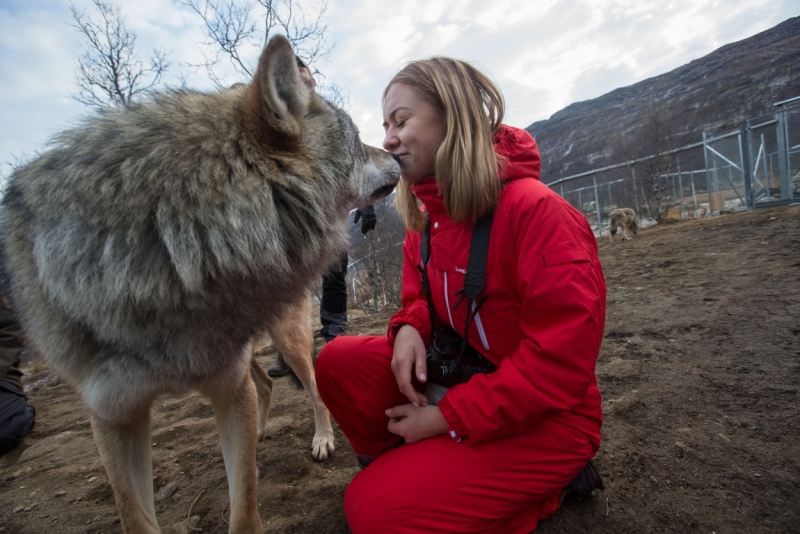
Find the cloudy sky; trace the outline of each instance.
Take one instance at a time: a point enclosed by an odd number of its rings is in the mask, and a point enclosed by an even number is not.
[[[609,91],[666,72],[727,44],[754,35],[800,13],[799,0],[443,0],[328,0],[329,41],[336,45],[327,60],[314,65],[348,94],[349,109],[366,142],[380,146],[382,138],[380,99],[384,86],[394,73],[408,61],[442,54],[469,61],[489,74],[503,90],[507,105],[506,123],[522,127],[546,118],[571,103],[599,96]],[[12,166],[44,149],[49,138],[90,112],[71,97],[77,92],[74,72],[83,42],[72,26],[68,0],[0,0],[0,176],[8,176]],[[172,64],[169,82],[176,85],[182,74],[191,88],[212,89],[214,85],[184,66],[198,61],[203,37],[198,17],[168,0],[107,1],[121,5],[129,29],[137,34],[140,54],[145,56],[155,47],[166,51]],[[78,9],[92,15],[92,0],[73,0]],[[225,83],[241,81],[229,68]],[[317,0],[301,0],[302,5],[318,5]]]

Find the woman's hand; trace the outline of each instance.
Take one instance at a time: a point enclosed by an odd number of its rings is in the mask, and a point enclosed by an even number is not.
[[[406,324],[399,329],[395,338],[394,349],[391,367],[394,374],[400,391],[407,397],[414,407],[427,406],[428,401],[425,396],[415,390],[411,381],[415,370],[420,382],[426,382],[426,352],[424,343],[417,329],[410,325]]]
[[[438,406],[425,406],[421,407],[411,404],[407,404],[386,410],[386,415],[390,417],[388,427],[389,431],[404,438],[407,443],[413,443],[428,438],[444,434],[447,432],[448,425]]]

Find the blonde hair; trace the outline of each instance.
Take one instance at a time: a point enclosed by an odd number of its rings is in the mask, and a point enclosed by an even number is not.
[[[504,114],[504,102],[502,94],[490,79],[474,67],[463,61],[444,57],[435,57],[430,59],[411,62],[394,76],[383,93],[384,101],[391,86],[397,82],[411,87],[441,112],[446,122],[446,135],[435,156],[435,176],[447,215],[456,222],[473,222],[489,209],[495,207],[501,188],[498,173],[498,158],[494,149],[493,137],[499,132]],[[396,189],[396,206],[406,226],[415,231],[423,231],[427,219],[408,183],[401,180]]]

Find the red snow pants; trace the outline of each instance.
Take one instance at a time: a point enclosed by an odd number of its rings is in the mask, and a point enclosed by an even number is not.
[[[375,461],[355,476],[345,493],[345,513],[353,534],[458,532],[468,533],[529,533],[535,529],[538,521],[554,513],[560,507],[559,494],[595,454],[600,442],[599,426],[587,423],[590,433],[547,419],[525,433],[488,442],[472,443],[468,438],[457,444],[447,434],[411,444],[399,445],[400,437],[389,432],[385,409],[409,403],[400,392],[390,366],[393,351],[386,337],[362,336],[340,336],[325,346],[316,362],[316,379],[321,397],[357,453],[376,457]]]

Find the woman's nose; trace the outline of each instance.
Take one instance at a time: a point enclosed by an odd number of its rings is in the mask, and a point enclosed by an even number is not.
[[[383,142],[383,148],[386,150],[391,152],[393,148],[395,148],[398,144],[397,137],[393,133],[390,128],[387,132]]]

